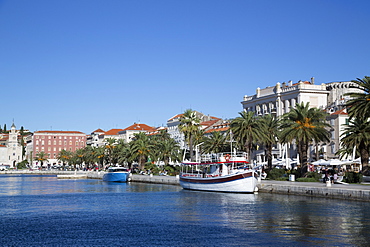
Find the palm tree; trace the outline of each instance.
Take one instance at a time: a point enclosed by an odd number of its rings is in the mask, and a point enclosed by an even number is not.
[[[48,161],[48,158],[49,154],[42,151],[38,153],[37,153],[35,157],[36,160],[40,162],[41,165],[40,166],[41,169],[43,167],[43,163],[46,161]]]
[[[198,131],[200,122],[200,118],[197,117],[196,112],[191,110],[192,109],[187,109],[180,118],[179,131],[183,133],[185,137],[186,142],[189,148],[190,156],[190,161],[193,161],[193,148],[194,136],[197,131]]]
[[[105,150],[105,156],[107,160],[109,165],[112,165],[114,162],[114,150],[116,147],[116,139],[112,138],[106,138],[105,141],[106,141]]]
[[[134,140],[133,142],[121,144],[121,146],[119,143],[119,154],[118,163],[126,163],[128,164],[128,168],[130,169],[132,168],[132,164],[135,160],[134,155],[135,157],[135,151],[133,147],[134,145]]]
[[[86,169],[88,169],[92,167],[96,160],[95,149],[95,148],[91,146],[87,146],[84,148],[80,150],[83,150],[83,159],[86,166]]]
[[[301,104],[297,103],[295,108],[293,108],[287,113],[282,116],[281,129],[281,133],[280,138],[282,143],[292,143],[294,140],[298,146],[298,151],[300,160],[300,164],[302,164],[302,174],[305,174],[307,170],[308,152],[307,154],[309,143],[313,141],[329,141],[329,132],[325,128],[330,126],[325,121],[327,113],[317,108],[310,108],[309,103],[305,104],[302,102]]]
[[[79,165],[79,169],[80,169],[82,164],[84,163],[84,159],[85,151],[84,149],[77,149],[73,154],[72,159],[71,159],[75,167],[76,170],[77,166],[78,165]]]
[[[274,146],[277,142],[278,138],[278,133],[279,123],[278,119],[277,119],[271,115],[264,115],[263,117],[259,118],[258,119],[258,127],[259,125],[258,131],[260,135],[260,137],[259,141],[265,146],[265,150],[267,158],[268,169],[272,169],[272,152],[273,144]]]
[[[62,162],[62,166],[65,167],[65,165],[69,163],[72,156],[72,152],[68,151],[63,149],[64,150],[61,150],[58,154],[57,159]]]
[[[369,162],[370,140],[370,122],[365,120],[361,117],[357,117],[352,119],[349,123],[345,125],[345,129],[341,136],[341,143],[344,148],[356,148],[360,154],[361,159],[361,163],[363,167],[363,171],[366,175],[369,171],[368,160]]]
[[[150,144],[148,136],[143,132],[139,132],[141,133],[134,134],[134,139],[132,145],[132,146],[134,153],[133,158],[137,159],[139,164],[139,168],[140,170],[144,169],[145,162],[147,161],[151,154],[152,150],[152,145]]]
[[[203,152],[206,153],[218,153],[230,151],[230,149],[227,143],[227,137],[224,132],[216,131],[210,134],[210,136],[205,136],[203,139]]]
[[[99,146],[94,149],[94,156],[95,158],[94,160],[97,164],[98,162],[98,169],[103,169],[104,165],[105,155],[105,147],[103,146]]]
[[[248,159],[250,163],[251,161],[251,154],[253,146],[253,145],[259,137],[257,129],[258,129],[258,125],[256,119],[256,118],[253,112],[246,112],[244,111],[239,113],[240,116],[232,120],[230,124],[230,128],[233,135],[237,144],[238,145],[244,147],[248,155]]]
[[[350,87],[354,88],[364,91],[362,92],[354,92],[345,94],[346,96],[350,96],[351,98],[346,104],[347,109],[348,107],[348,112],[350,119],[351,119],[358,116],[365,119],[370,117],[370,76],[366,76],[362,79],[352,80],[352,82],[356,84]]]
[[[180,147],[179,145],[174,139],[170,138],[163,141],[162,141],[157,144],[157,148],[159,151],[158,159],[164,162],[166,166],[167,165],[168,165],[170,161],[176,162],[177,161],[181,161],[181,156]]]

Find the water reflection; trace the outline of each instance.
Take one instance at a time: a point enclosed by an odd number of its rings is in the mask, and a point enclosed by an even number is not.
[[[93,234],[98,238],[108,238],[112,229],[123,229],[133,236],[139,232],[144,235],[149,231],[156,234],[169,233],[165,237],[168,245],[179,245],[177,239],[184,239],[183,245],[211,246],[244,245],[251,243],[257,245],[276,245],[359,246],[369,246],[368,232],[370,231],[370,220],[366,217],[370,203],[294,196],[266,194],[238,194],[186,191],[177,186],[140,183],[109,183],[98,180],[60,180],[51,176],[0,176],[0,205],[2,212],[0,224],[9,228],[9,233],[18,227],[16,223],[12,229],[10,222],[22,222],[26,224],[43,221],[44,227],[57,227],[73,237],[76,229],[60,226],[60,222],[67,222],[77,227],[81,234]],[[99,235],[95,230],[97,223],[106,236]],[[152,246],[150,242],[142,242],[142,246]],[[80,226],[91,225],[91,229]],[[207,235],[207,242],[196,242],[204,240]],[[157,236],[160,242],[162,236]]]

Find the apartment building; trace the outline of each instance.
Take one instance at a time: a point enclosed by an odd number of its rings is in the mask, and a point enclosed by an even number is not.
[[[134,124],[118,132],[119,139],[123,139],[126,143],[132,142],[131,141],[134,137],[134,135],[141,132],[148,133],[152,132],[157,130],[157,128],[149,126],[145,124],[138,123],[134,123]]]
[[[32,146],[31,153],[32,151],[31,157],[35,158],[37,153],[43,152],[48,154],[48,162],[45,162],[49,165],[53,165],[58,163],[58,155],[60,151],[64,150],[74,152],[79,149],[86,147],[86,143],[87,137],[84,133],[77,131],[37,131],[32,134],[31,142],[26,144]],[[35,163],[38,161],[34,161],[34,165],[38,165]]]

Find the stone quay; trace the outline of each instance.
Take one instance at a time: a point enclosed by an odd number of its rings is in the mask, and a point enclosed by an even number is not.
[[[327,184],[318,182],[307,182],[285,181],[263,180],[258,184],[259,192],[264,193],[273,193],[290,195],[309,196],[326,198],[331,199],[370,201],[370,184],[332,184],[331,186],[327,186]],[[76,172],[72,171],[36,171],[20,170],[18,171],[12,170],[10,171],[1,171],[0,174],[29,174],[52,175],[58,175],[58,178],[63,179],[101,179],[105,172],[86,172],[80,171]],[[178,176],[163,176],[141,175],[132,175],[132,182],[166,184],[179,186],[179,180]]]

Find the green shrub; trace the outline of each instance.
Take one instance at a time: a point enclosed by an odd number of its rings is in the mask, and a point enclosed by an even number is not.
[[[145,169],[145,173],[149,168],[151,172],[151,173],[155,175],[158,175],[160,170],[158,166],[149,162],[147,164],[146,162],[144,169]]]
[[[313,180],[312,182],[316,182],[320,181],[320,180],[322,176],[323,175],[316,172],[308,172],[305,177],[305,178],[309,178]]]
[[[28,164],[28,161],[27,160],[23,160],[23,161],[18,163],[17,165],[17,169],[26,169]]]
[[[178,175],[180,172],[180,166],[178,166],[166,165],[164,168],[164,170],[166,170],[168,175],[173,176]]]
[[[346,172],[345,174],[344,181],[347,183],[361,183],[363,180],[363,175],[359,173],[351,172]]]
[[[286,171],[283,169],[279,169],[275,168],[271,170],[267,173],[267,178],[270,179],[274,180],[278,180],[282,178],[284,179],[281,180],[287,180],[287,179]],[[284,174],[286,177],[283,178]]]
[[[316,182],[319,181],[315,179],[317,178],[310,177],[306,177],[304,178],[297,178],[296,181],[301,182]]]

